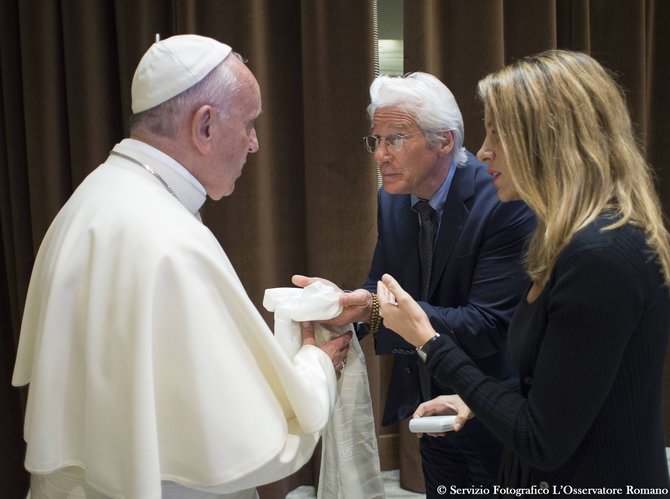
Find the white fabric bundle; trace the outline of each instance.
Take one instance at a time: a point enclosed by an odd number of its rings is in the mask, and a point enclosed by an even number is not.
[[[318,499],[385,498],[381,476],[370,394],[364,354],[354,333],[349,349],[346,365],[338,382],[339,395],[331,419],[322,437],[322,455],[319,484],[317,495]],[[275,314],[275,337],[291,359],[302,345],[302,336],[299,322],[326,320],[341,314],[342,309],[339,303],[340,292],[318,281],[304,288],[275,288],[266,290],[263,304],[265,308]],[[353,329],[351,325],[346,327],[334,328],[315,323],[315,333],[317,344],[322,344],[347,331]]]

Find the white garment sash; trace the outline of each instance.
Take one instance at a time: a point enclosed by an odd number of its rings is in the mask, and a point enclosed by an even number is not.
[[[338,382],[338,397],[331,419],[322,436],[322,454],[319,483],[317,495],[318,499],[346,499],[357,498],[376,499],[385,497],[380,468],[377,443],[365,358],[355,333],[350,344],[346,365]],[[275,324],[274,330],[276,338],[291,359],[302,345],[302,335],[299,322],[326,320],[341,314],[342,308],[339,303],[340,292],[317,281],[304,288],[275,288],[266,290],[263,303],[265,308],[274,313]],[[316,343],[320,345],[354,328],[350,325],[339,329],[315,323]]]

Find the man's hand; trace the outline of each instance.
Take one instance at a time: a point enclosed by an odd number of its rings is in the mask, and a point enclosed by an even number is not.
[[[350,342],[354,331],[349,331],[318,347],[321,349],[331,358],[337,378],[339,378],[343,369],[346,365],[346,359],[348,354]],[[314,329],[312,322],[301,322],[301,328],[303,345],[316,345]]]
[[[320,321],[326,324],[336,326],[343,326],[351,323],[364,322],[368,322],[370,318],[372,298],[369,291],[362,289],[357,290],[341,294],[339,302],[343,309],[340,315],[331,319],[324,321]],[[301,287],[305,287],[313,283],[318,281],[339,291],[343,291],[331,281],[317,277],[308,277],[301,275],[295,275],[291,278],[294,285]]]

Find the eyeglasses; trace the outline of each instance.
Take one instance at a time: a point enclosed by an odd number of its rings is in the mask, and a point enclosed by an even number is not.
[[[418,133],[408,134],[404,134],[398,133],[389,135],[385,137],[381,137],[378,135],[365,136],[363,139],[366,150],[370,153],[374,153],[382,139],[388,148],[393,148],[394,152],[399,152],[403,147],[406,139],[418,135],[422,135],[423,131]]]

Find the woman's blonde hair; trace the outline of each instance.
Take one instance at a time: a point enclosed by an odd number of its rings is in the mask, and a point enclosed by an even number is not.
[[[531,240],[526,262],[527,269],[534,282],[545,284],[549,279],[557,257],[577,231],[589,224],[605,210],[614,212],[613,223],[603,230],[611,230],[628,223],[634,224],[645,232],[648,244],[660,264],[666,284],[670,284],[670,246],[651,172],[635,140],[623,93],[610,75],[597,61],[583,53],[553,50],[520,60],[481,80],[478,86],[478,94],[484,105],[492,126],[498,134],[512,180],[519,195],[537,215],[537,228]]]

